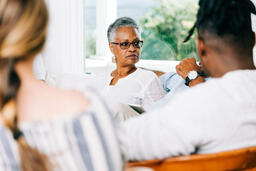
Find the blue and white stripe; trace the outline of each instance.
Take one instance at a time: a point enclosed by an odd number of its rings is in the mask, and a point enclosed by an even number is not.
[[[48,156],[53,166],[52,170],[65,171],[76,171],[80,170],[87,171],[119,171],[123,170],[123,162],[120,151],[118,142],[115,131],[115,127],[111,112],[104,103],[104,101],[99,95],[95,95],[93,91],[87,90],[86,95],[90,102],[90,105],[86,112],[75,117],[65,117],[56,119],[52,121],[43,121],[32,123],[21,123],[20,127],[23,131],[26,139],[29,144]],[[11,171],[16,171],[20,170],[19,160],[19,156],[16,143],[13,139],[10,131],[3,126],[0,126],[0,170]]]

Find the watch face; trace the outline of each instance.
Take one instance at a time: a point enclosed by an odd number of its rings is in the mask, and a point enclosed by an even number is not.
[[[188,74],[188,78],[191,80],[196,79],[198,75],[199,74],[195,71],[190,71]]]

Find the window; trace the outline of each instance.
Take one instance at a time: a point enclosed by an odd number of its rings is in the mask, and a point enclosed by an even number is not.
[[[85,0],[85,20],[86,26],[85,30],[86,42],[86,58],[90,58],[90,57],[95,55],[96,53],[96,1],[94,0]]]
[[[135,19],[142,29],[142,38],[144,41],[142,52],[141,59],[158,60],[181,60],[186,57],[197,57],[196,49],[195,34],[189,42],[183,44],[183,42],[189,30],[193,25],[197,9],[197,0],[131,0],[129,1],[117,0],[117,17],[127,16]],[[86,0],[86,58],[96,54],[96,0]]]
[[[183,43],[188,31],[193,25],[196,13],[196,1],[194,0],[141,0],[139,4],[137,0],[124,1],[120,0],[118,2],[118,16],[128,16],[133,18],[139,23],[142,28],[142,37],[145,43],[142,52],[142,59],[161,60],[181,60],[186,57],[197,57],[196,51],[195,36],[192,37],[192,40],[187,43]]]

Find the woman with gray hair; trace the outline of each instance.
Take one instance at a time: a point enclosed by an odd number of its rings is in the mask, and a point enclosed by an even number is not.
[[[116,68],[109,76],[108,84],[103,91],[108,98],[114,99],[118,102],[135,106],[139,106],[144,108],[146,110],[156,101],[163,97],[165,93],[164,89],[163,89],[157,76],[153,72],[146,70],[138,68],[134,65],[140,60],[140,54],[143,43],[141,39],[140,31],[139,27],[133,19],[127,17],[123,17],[117,19],[114,23],[109,26],[108,31],[108,35],[109,47],[111,51],[115,58]]]

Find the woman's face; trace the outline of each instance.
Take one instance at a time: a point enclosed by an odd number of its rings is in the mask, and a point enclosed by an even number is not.
[[[124,66],[133,65],[139,61],[141,48],[142,44],[139,34],[134,27],[123,27],[118,29],[117,29],[114,36],[114,42],[110,42],[109,46],[111,51],[114,55],[116,59],[116,64],[119,66]]]

